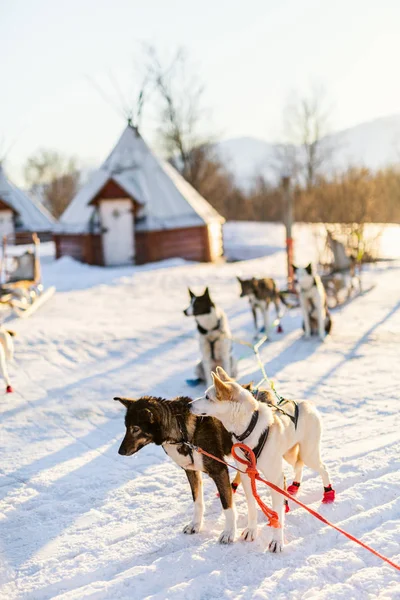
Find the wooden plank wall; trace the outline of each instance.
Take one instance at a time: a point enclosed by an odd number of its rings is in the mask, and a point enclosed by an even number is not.
[[[218,259],[215,250],[210,243],[210,235],[213,234],[205,224],[204,226],[147,232],[135,231],[135,249],[136,253],[135,264],[141,264],[177,257],[200,262],[209,262]],[[79,261],[95,265],[104,265],[101,234],[56,234],[54,237],[56,245],[56,258],[66,255],[70,256]]]
[[[104,265],[103,256],[101,234],[55,234],[54,239],[56,247],[56,257],[57,259],[63,256],[70,256],[78,261],[93,265]]]
[[[206,262],[211,260],[207,225],[173,230],[165,230],[150,232],[136,232],[135,236],[136,252],[136,264],[143,264],[147,262],[153,262],[170,258],[180,257],[189,260]]]

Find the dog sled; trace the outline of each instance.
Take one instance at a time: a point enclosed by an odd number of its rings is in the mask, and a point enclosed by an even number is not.
[[[27,318],[32,314],[50,298],[55,293],[55,287],[51,287],[45,290],[42,283],[39,251],[40,241],[36,233],[29,233],[24,240],[19,237],[19,246],[15,245],[15,238],[13,234],[4,236],[3,241],[1,262],[0,309],[9,310],[20,318]]]

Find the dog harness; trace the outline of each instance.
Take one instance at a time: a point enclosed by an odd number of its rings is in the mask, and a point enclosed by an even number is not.
[[[189,456],[191,460],[192,464],[194,464],[194,459],[192,445],[188,441],[188,434],[185,419],[180,419],[177,415],[177,422],[178,426],[181,436],[181,441],[175,443],[179,446],[176,451],[183,456]]]
[[[298,418],[299,414],[299,410],[298,403],[294,400],[290,400],[279,396],[279,400],[277,404],[273,404],[268,402],[268,406],[278,411],[282,414],[288,417],[293,423],[296,430],[297,428]],[[284,405],[289,402],[292,403],[294,407],[294,415],[291,415],[281,408],[283,404]],[[253,395],[257,401],[258,399],[259,390],[257,388],[250,391]]]
[[[222,319],[220,318],[219,318],[215,327],[209,330],[208,330],[204,328],[196,321],[197,327],[198,330],[201,335],[206,335],[212,331],[216,331],[221,328],[220,327]],[[218,340],[208,340],[210,345],[211,356],[212,360],[215,360],[215,352],[214,348],[215,342]]]
[[[211,332],[214,331],[218,330],[220,327],[222,319],[220,318],[219,318],[215,327],[209,330],[206,329],[201,326],[196,319],[197,328],[200,334],[202,335],[206,335]]]
[[[259,415],[259,410],[254,411],[250,421],[249,425],[243,434],[237,435],[233,434],[236,439],[240,442],[243,442],[253,431],[258,421]],[[253,450],[253,452],[257,460],[259,458],[267,440],[269,432],[269,427],[267,427],[262,433],[257,444]]]

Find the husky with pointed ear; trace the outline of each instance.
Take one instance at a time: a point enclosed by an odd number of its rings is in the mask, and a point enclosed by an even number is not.
[[[272,405],[258,401],[252,394],[230,378],[222,369],[218,368],[217,373],[212,373],[213,385],[207,389],[205,396],[191,403],[191,411],[198,416],[215,416],[233,436],[233,441],[241,441],[252,449],[257,459],[257,466],[267,480],[283,489],[284,483],[282,464],[283,458],[294,467],[295,480],[287,491],[293,495],[297,493],[301,483],[303,466],[309,466],[320,474],[324,487],[323,503],[333,502],[335,493],[331,486],[328,472],[320,457],[321,424],[319,413],[309,401],[298,401],[298,418],[294,423],[289,413],[283,414]],[[248,542],[254,540],[257,534],[257,511],[249,477],[242,473],[241,478],[248,505],[248,525],[241,537]],[[278,513],[281,528],[273,530],[273,536],[269,546],[270,552],[279,552],[283,549],[284,497],[277,492],[271,489],[272,509]]]
[[[228,322],[227,316],[221,308],[215,305],[210,296],[208,286],[202,295],[196,296],[189,288],[190,304],[184,311],[185,316],[193,316],[195,319],[199,336],[201,356],[201,360],[196,367],[196,372],[199,382],[204,381],[208,387],[212,383],[211,372],[219,365],[233,377],[237,377],[237,363],[232,354],[232,346],[231,333]]]
[[[292,265],[294,271],[297,290],[298,291],[303,318],[303,326],[305,333],[305,337],[308,338],[312,335],[318,335],[323,342],[326,335],[330,333],[332,325],[330,314],[328,310],[326,293],[320,277],[314,273],[311,262],[306,268],[299,268]]]
[[[208,474],[216,485],[225,516],[225,527],[219,538],[219,543],[226,544],[234,541],[236,530],[236,516],[227,466],[199,453],[185,444],[185,441],[202,448],[222,460],[231,453],[232,438],[219,420],[211,418],[198,418],[190,412],[191,398],[181,397],[171,400],[165,400],[148,396],[137,399],[115,397],[114,399],[122,403],[126,408],[125,424],[126,428],[125,436],[119,449],[119,455],[131,456],[150,443],[162,446],[164,450],[176,464],[184,469],[191,488],[194,505],[193,519],[182,531],[187,534],[195,534],[202,528],[204,509],[202,473]]]

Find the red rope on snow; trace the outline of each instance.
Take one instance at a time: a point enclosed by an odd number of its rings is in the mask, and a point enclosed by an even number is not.
[[[280,525],[277,513],[264,504],[258,494],[256,484],[256,480],[261,482],[268,486],[275,491],[299,505],[320,521],[334,529],[387,563],[400,572],[400,566],[388,558],[384,556],[354,536],[332,523],[323,516],[288,493],[274,484],[262,478],[258,472],[256,459],[253,451],[247,445],[240,443],[235,443],[232,448],[232,455],[238,462],[246,466],[246,471],[242,471],[238,468],[211,454],[198,447],[193,448],[198,452],[233,468],[242,473],[246,473],[250,477],[253,494],[261,509],[268,519],[268,525],[274,527],[280,527]],[[236,449],[241,449],[247,456],[241,457],[236,453]]]

